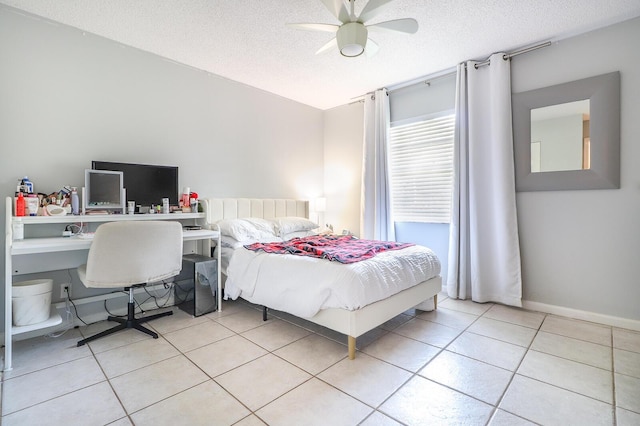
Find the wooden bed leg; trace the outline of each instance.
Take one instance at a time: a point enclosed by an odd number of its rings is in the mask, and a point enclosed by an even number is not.
[[[437,302],[438,296],[437,294],[433,296],[434,308],[435,311],[437,308]]]
[[[350,360],[351,360],[355,359],[356,347],[356,338],[352,336],[348,336],[348,356]]]
[[[263,321],[267,321],[267,307],[265,306],[263,306]]]

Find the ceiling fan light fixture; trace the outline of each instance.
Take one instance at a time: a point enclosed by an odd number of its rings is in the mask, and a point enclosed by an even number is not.
[[[347,57],[357,57],[363,53],[367,42],[368,32],[367,28],[361,22],[352,22],[342,25],[338,30],[336,36],[338,46],[341,54]]]

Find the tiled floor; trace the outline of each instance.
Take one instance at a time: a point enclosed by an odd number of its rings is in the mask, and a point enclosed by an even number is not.
[[[345,337],[279,313],[264,323],[259,310],[242,302],[225,302],[222,312],[194,318],[182,312],[148,323],[162,335],[157,341],[132,329],[77,348],[77,340],[107,327],[102,322],[52,338],[41,337],[14,343],[14,370],[5,373],[2,385],[2,425],[266,425],[430,425],[434,424],[507,425],[640,425],[640,333],[502,306],[441,298],[437,312],[406,312],[358,339],[357,359],[348,361]]]

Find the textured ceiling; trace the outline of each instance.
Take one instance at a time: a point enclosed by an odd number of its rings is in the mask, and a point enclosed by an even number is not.
[[[466,59],[482,59],[495,51],[507,51],[548,40],[557,40],[635,17],[640,16],[640,1],[636,0],[456,0],[396,0],[370,23],[406,17],[415,17],[420,27],[416,35],[372,33],[381,50],[373,57],[344,58],[336,50],[315,56],[315,51],[332,38],[332,34],[289,29],[285,24],[303,22],[339,23],[318,0],[0,0],[4,4],[114,40],[320,109],[326,109],[345,104],[374,89],[399,83],[450,68]],[[355,0],[356,14],[368,0]]]

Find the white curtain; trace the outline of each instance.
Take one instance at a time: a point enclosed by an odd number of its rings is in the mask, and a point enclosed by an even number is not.
[[[511,105],[510,61],[504,59],[503,52],[491,56],[489,66],[476,67],[477,63],[471,61],[458,66],[456,104],[456,129],[454,147],[454,186],[452,220],[450,228],[447,290],[449,297],[482,302],[492,301],[514,306],[521,306],[522,290],[520,254],[516,212]]]
[[[389,100],[386,88],[365,96],[363,160],[361,206],[361,221],[360,238],[390,241],[395,241],[395,233],[393,220],[391,214],[391,199],[387,153],[388,130],[390,125]]]

